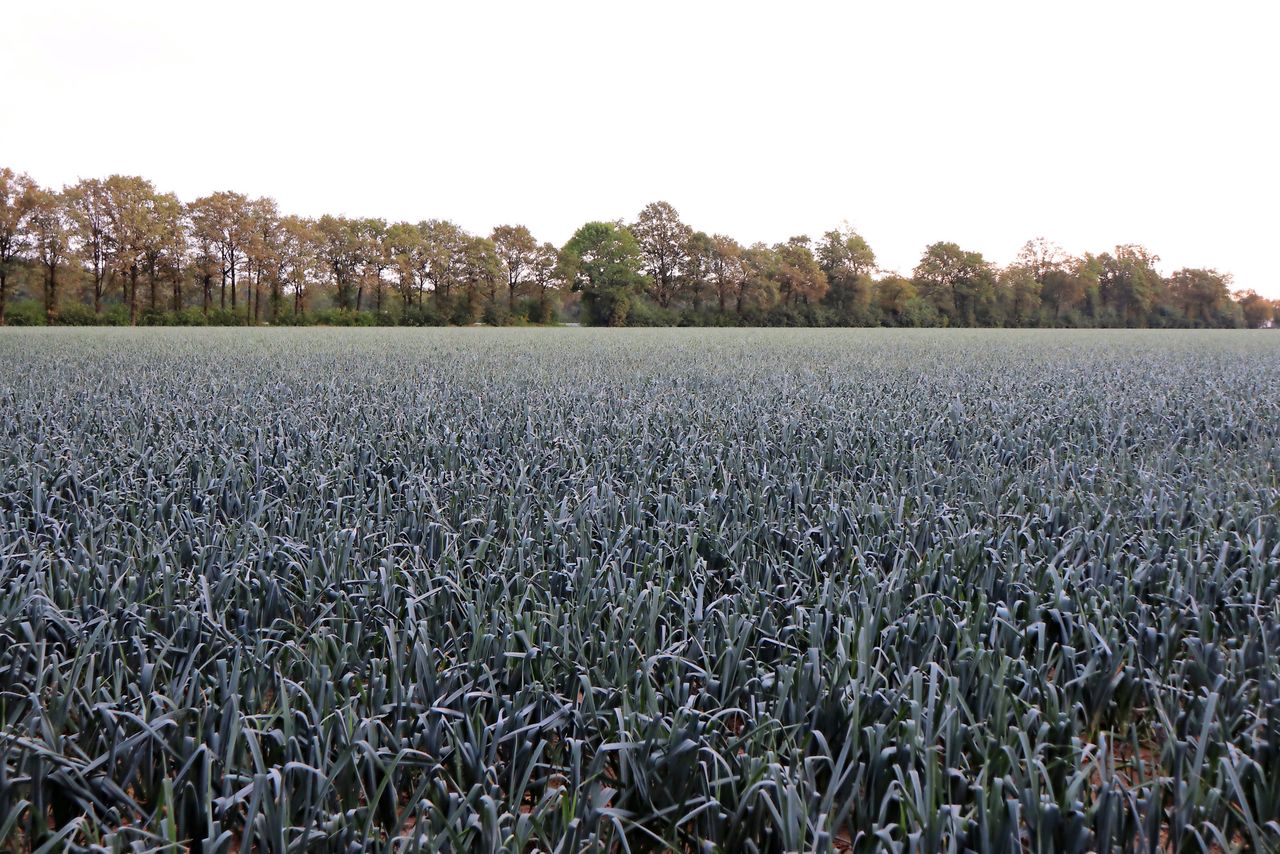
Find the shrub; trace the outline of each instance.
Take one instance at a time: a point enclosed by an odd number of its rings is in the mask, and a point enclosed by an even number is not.
[[[79,303],[70,303],[61,308],[57,321],[58,325],[65,326],[88,326],[101,325],[101,319],[90,306]]]
[[[11,302],[6,308],[6,324],[13,326],[42,326],[46,325],[45,309],[42,303],[30,299]]]

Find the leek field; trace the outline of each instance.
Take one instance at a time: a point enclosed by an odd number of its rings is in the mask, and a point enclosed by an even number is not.
[[[459,329],[0,330],[0,851],[724,851],[1277,851],[1280,840],[1280,333],[1258,332]]]

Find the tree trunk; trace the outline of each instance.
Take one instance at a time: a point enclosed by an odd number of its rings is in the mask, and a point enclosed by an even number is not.
[[[57,296],[57,281],[56,277],[57,265],[56,262],[47,265],[48,273],[45,297],[45,304],[46,324],[52,325],[58,318]]]
[[[128,282],[129,296],[130,326],[137,326],[137,280],[139,271],[138,266],[135,262],[130,268],[129,283]]]
[[[101,316],[101,304],[103,292],[104,272],[103,274],[101,252],[95,248],[93,256],[93,265],[94,287],[93,295],[95,316]]]

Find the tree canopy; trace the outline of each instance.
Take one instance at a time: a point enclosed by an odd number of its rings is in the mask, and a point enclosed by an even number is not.
[[[1251,291],[1232,291],[1231,275],[1210,268],[1183,268],[1162,275],[1155,252],[1133,243],[1075,257],[1044,237],[1030,239],[1007,267],[997,265],[972,248],[942,240],[925,247],[910,276],[882,269],[868,240],[846,223],[815,238],[801,234],[776,243],[741,244],[731,236],[697,230],[666,200],[644,205],[632,222],[596,220],[583,225],[559,248],[517,223],[498,224],[487,236],[473,234],[450,220],[435,217],[414,222],[327,214],[312,219],[281,212],[273,199],[224,190],[185,203],[139,176],[90,177],[60,189],[46,188],[10,168],[0,168],[0,323],[271,324],[494,324],[572,321],[605,325],[777,325],[1215,327],[1269,327],[1278,315],[1276,302]]]

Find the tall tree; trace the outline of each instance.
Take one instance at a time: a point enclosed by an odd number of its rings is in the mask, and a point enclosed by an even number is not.
[[[335,289],[335,303],[340,310],[349,310],[354,308],[355,281],[361,255],[358,236],[353,222],[347,218],[324,215],[317,220],[316,229],[319,240],[319,255]]]
[[[1035,268],[1029,265],[1013,264],[999,273],[998,280],[998,293],[1005,304],[1001,319],[1004,324],[1022,327],[1037,325],[1042,302],[1042,286],[1036,275]]]
[[[1221,309],[1230,302],[1230,276],[1211,269],[1198,269],[1184,268],[1172,273],[1168,282],[1171,295],[1191,326],[1218,326]]]
[[[897,275],[889,275],[879,280],[875,285],[873,299],[883,318],[892,325],[915,325],[917,320],[912,314],[913,309],[921,305],[915,285],[910,279]]]
[[[112,264],[121,276],[124,299],[129,308],[130,324],[137,324],[138,283],[145,264],[144,254],[152,241],[154,188],[150,181],[136,176],[112,175],[104,183],[109,201],[110,232],[112,236]]]
[[[520,225],[500,225],[495,228],[490,236],[504,269],[507,287],[507,311],[514,311],[517,293],[532,276],[539,245],[527,227]]]
[[[649,282],[642,272],[643,257],[636,239],[622,223],[594,221],[581,226],[560,251],[560,274],[573,290],[582,293],[590,321],[601,325],[622,326],[627,323],[634,294]]]
[[[422,234],[427,276],[433,292],[433,296],[442,315],[447,317],[451,312],[454,289],[462,286],[466,263],[465,255],[470,235],[454,223],[444,220],[432,219],[419,224],[419,228]]]
[[[499,302],[498,294],[500,283],[505,282],[503,266],[494,242],[487,238],[471,236],[466,243],[463,256],[462,280],[466,289],[466,299],[455,308],[454,322],[472,323],[480,319],[492,324],[499,324],[505,321],[505,309]]]
[[[65,191],[70,215],[79,249],[79,253],[87,264],[92,278],[93,308],[95,315],[101,315],[103,301],[111,268],[111,252],[114,238],[111,232],[111,198],[105,182],[99,179],[82,179]]]
[[[44,297],[46,322],[55,323],[59,313],[58,273],[60,268],[67,260],[70,250],[72,228],[63,194],[40,189],[35,191],[34,202],[30,218],[30,228],[36,256],[44,272]]]
[[[721,312],[727,311],[732,300],[734,309],[738,308],[737,301],[745,286],[746,270],[743,260],[743,247],[730,237],[720,234],[711,236],[711,253],[708,273],[710,281],[715,293],[717,304]]]
[[[387,240],[391,255],[392,264],[403,306],[406,308],[416,303],[421,308],[429,277],[429,258],[426,251],[425,236],[419,226],[406,222],[400,222],[389,226]]]
[[[1250,289],[1236,292],[1233,296],[1234,300],[1240,305],[1245,324],[1249,328],[1261,328],[1273,322],[1277,306],[1276,302],[1269,300]]]
[[[1034,279],[1043,286],[1050,273],[1064,271],[1069,268],[1071,260],[1061,246],[1042,237],[1038,237],[1027,241],[1020,250],[1014,264],[1029,270]]]
[[[248,223],[248,237],[243,246],[246,277],[249,283],[247,312],[254,323],[258,322],[264,315],[261,305],[264,287],[270,293],[269,320],[278,319],[282,297],[282,285],[280,281],[282,228],[278,207],[274,199],[266,197],[250,200],[247,205]]]
[[[530,280],[537,293],[537,298],[534,303],[531,318],[534,322],[549,323],[555,319],[556,309],[553,294],[561,285],[559,258],[559,250],[551,242],[544,242],[537,247],[530,263]]]
[[[251,238],[252,228],[248,197],[243,194],[227,191],[222,191],[195,200],[190,207],[190,217],[196,234],[205,239],[218,250],[221,266],[220,308],[226,309],[228,284],[230,285],[231,308],[235,312],[238,303],[237,292],[238,275],[245,257],[245,248]]]
[[[206,235],[197,234],[191,227],[191,259],[190,269],[200,287],[202,313],[207,318],[212,305],[212,285],[214,278],[219,276],[222,267],[218,251],[210,238]]]
[[[287,289],[292,296],[292,314],[297,319],[305,313],[307,299],[313,282],[318,274],[321,237],[313,220],[290,215],[282,218],[279,262],[280,266],[279,286]],[[280,315],[273,313],[273,319],[278,319]]]
[[[995,273],[980,253],[962,250],[956,243],[939,242],[928,246],[914,272],[915,284],[921,295],[929,298],[952,325],[974,326],[988,319],[986,313],[995,297]]]
[[[765,309],[776,305],[781,298],[778,281],[775,272],[780,263],[776,249],[758,242],[745,249],[742,255],[742,261],[744,269],[744,279],[738,295],[736,310],[740,317],[748,308]]]
[[[146,200],[140,248],[149,286],[149,309],[153,314],[159,310],[158,290],[162,276],[167,273],[175,290],[173,303],[175,312],[180,298],[180,264],[181,250],[185,240],[183,232],[183,208],[176,196],[170,193],[152,193]]]
[[[1104,253],[1098,257],[1099,269],[1099,291],[1103,303],[1114,312],[1117,319],[1125,325],[1142,326],[1149,322],[1149,314],[1159,295],[1163,282],[1154,265],[1159,261],[1158,257],[1140,245],[1126,244],[1116,246],[1114,254]]]
[[[825,301],[845,322],[864,323],[870,319],[869,309],[872,298],[872,274],[877,267],[874,252],[863,237],[847,226],[828,231],[818,245],[817,257],[830,285]]]
[[[1096,292],[1097,284],[1097,274],[1090,275],[1090,268],[1083,259],[1076,259],[1063,268],[1050,270],[1044,274],[1041,284],[1041,301],[1049,309],[1052,323],[1061,323],[1065,312],[1073,312],[1083,305],[1091,290]]]
[[[361,250],[359,279],[360,283],[357,291],[356,302],[356,310],[361,311],[365,289],[371,288],[374,292],[375,310],[379,314],[383,311],[384,272],[392,266],[391,249],[388,238],[388,226],[385,220],[377,218],[365,218],[357,221],[356,226]]]
[[[0,168],[0,327],[5,324],[9,277],[11,268],[27,248],[29,240],[28,226],[37,198],[38,187],[27,175],[15,173],[11,168]]]
[[[829,287],[826,276],[812,250],[810,238],[802,235],[790,238],[787,242],[774,245],[775,264],[771,275],[777,283],[783,302],[788,305],[818,303],[825,295]]]
[[[630,230],[638,244],[644,260],[643,271],[648,276],[650,294],[656,303],[663,308],[669,307],[678,295],[685,266],[689,259],[688,250],[693,229],[681,221],[675,208],[667,202],[659,201],[645,205]]]
[[[686,303],[691,304],[695,311],[701,311],[705,300],[713,287],[711,280],[713,267],[715,260],[715,249],[712,237],[703,231],[695,231],[690,234],[685,249],[685,262],[679,276],[678,290],[683,296]]]

